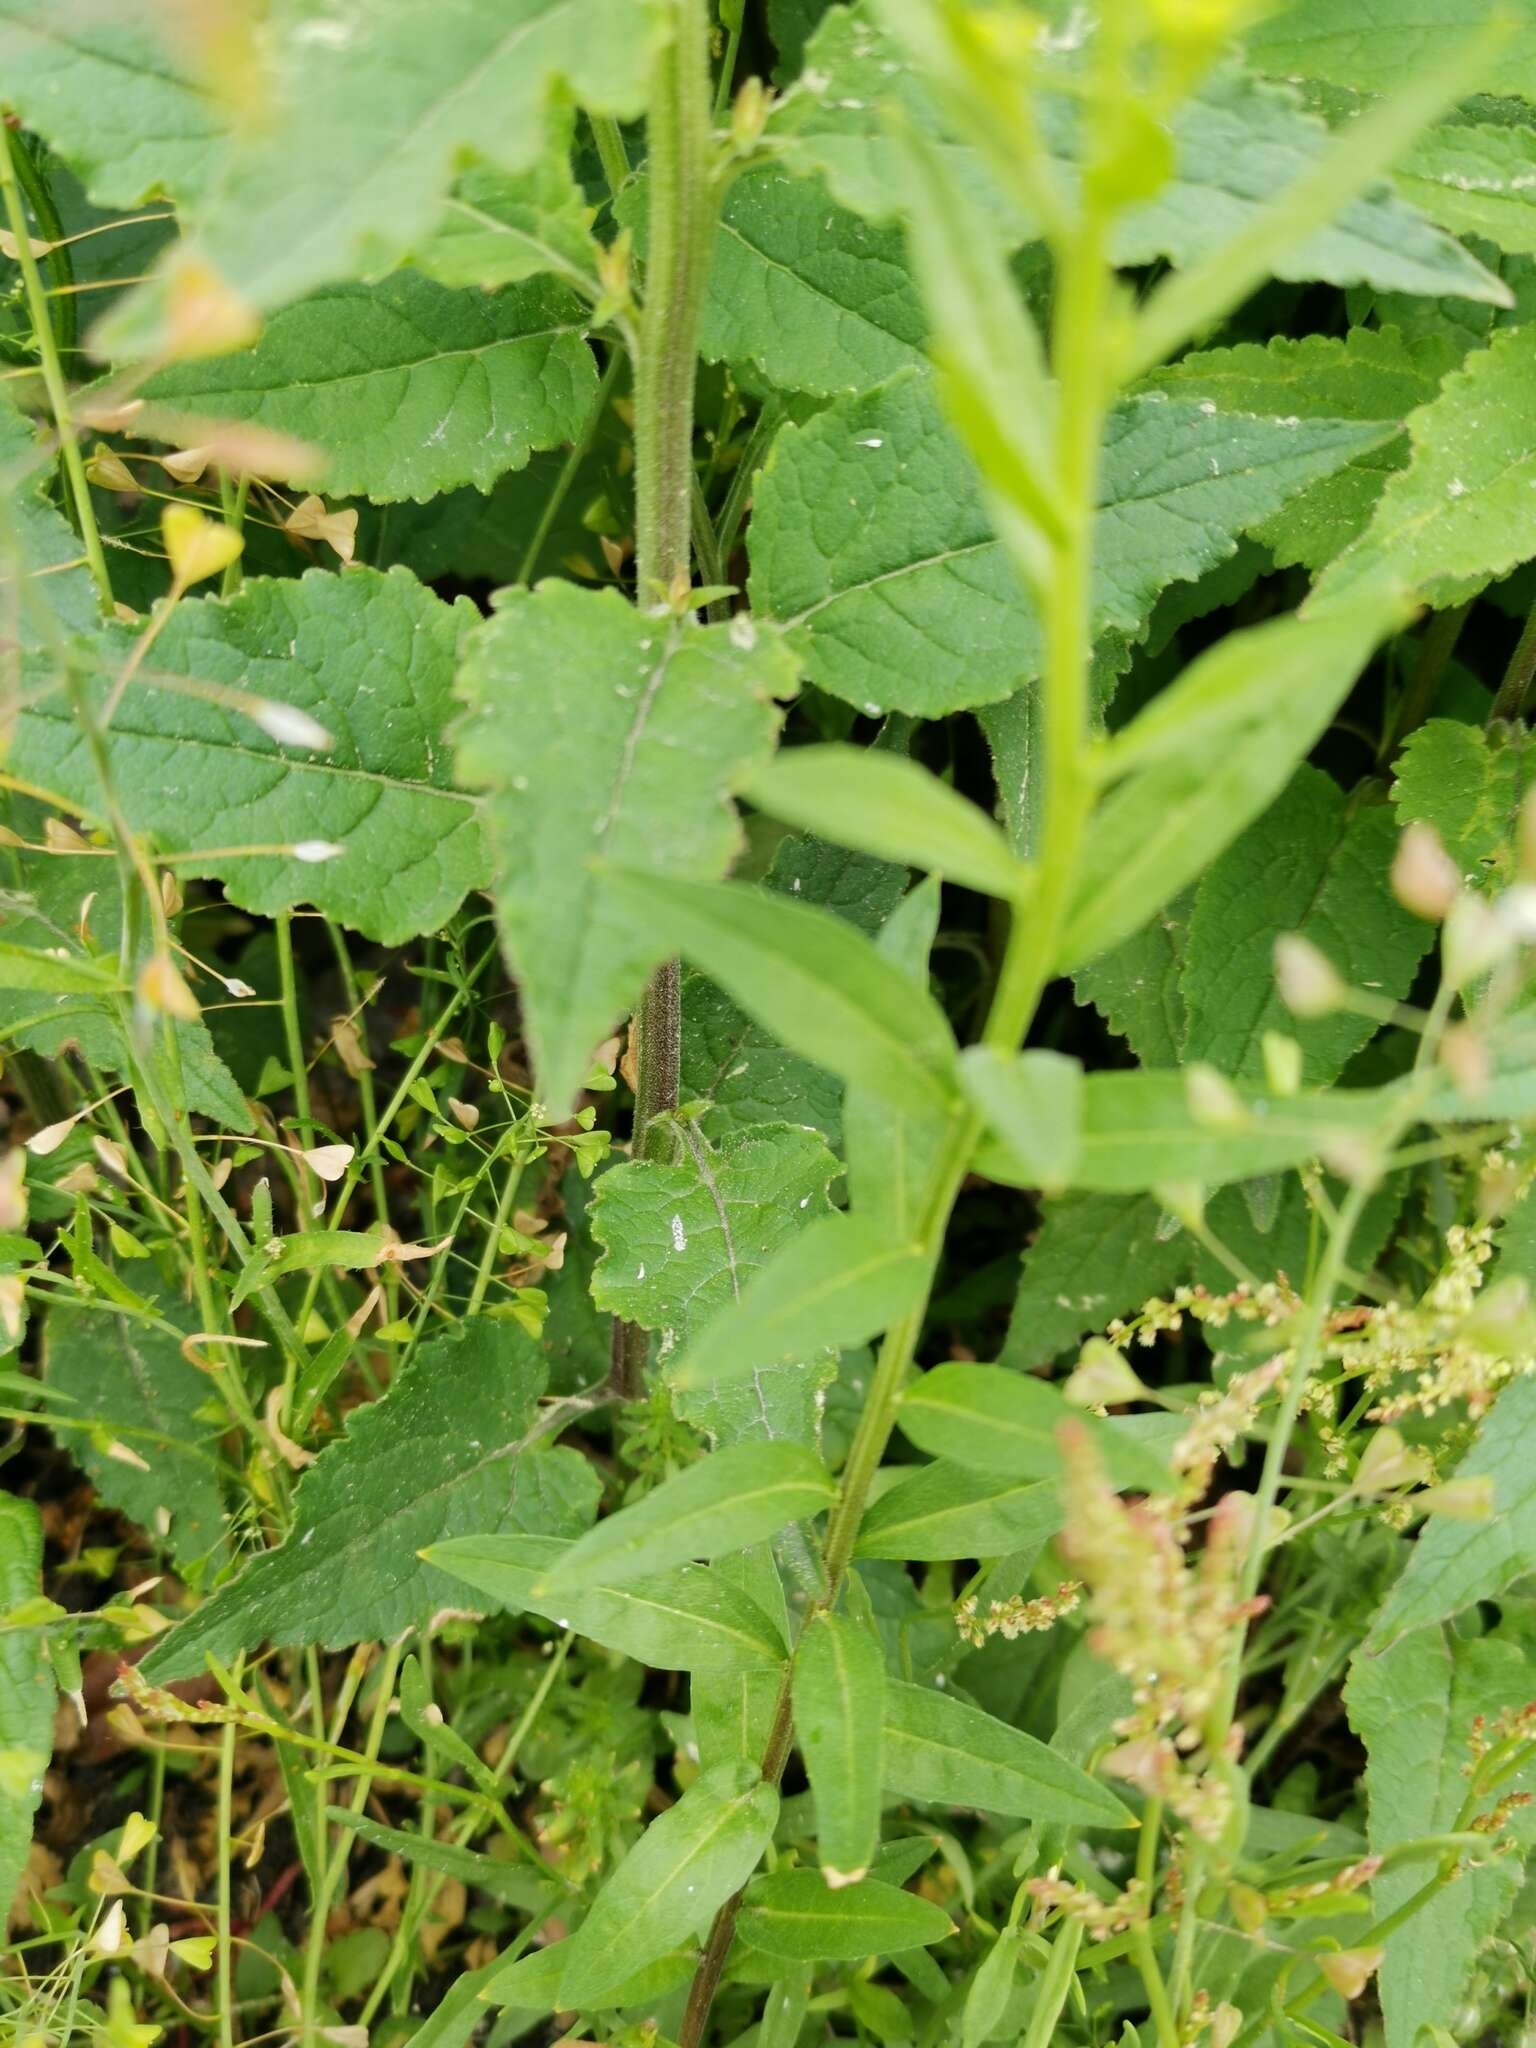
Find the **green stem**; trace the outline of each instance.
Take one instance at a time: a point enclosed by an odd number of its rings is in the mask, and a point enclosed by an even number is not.
[[[64,470],[75,504],[86,557],[105,614],[111,616],[113,606],[112,587],[90,495],[52,321],[47,294],[31,244],[31,230],[22,201],[15,166],[16,143],[8,127],[0,121],[0,181],[10,230],[16,241],[17,256],[47,394],[57,430]]]
[[[588,114],[588,120],[611,197],[615,197],[631,175],[631,168],[620,128],[612,118]]]
[[[1490,725],[1497,720],[1513,721],[1522,715],[1532,682],[1536,677],[1536,606],[1532,606],[1496,694],[1489,716]]]
[[[217,1966],[220,2048],[235,2048],[231,1877],[230,1869],[234,1764],[239,1730],[232,1721],[221,1730],[219,1758],[217,1821],[218,1860],[216,1902]],[[237,1659],[232,1671],[237,1683],[244,1657]]]
[[[731,14],[714,103],[714,119],[717,124],[723,122],[731,106],[736,66],[743,29],[745,13],[745,0],[729,0],[729,5],[722,4],[720,11],[722,19]]]

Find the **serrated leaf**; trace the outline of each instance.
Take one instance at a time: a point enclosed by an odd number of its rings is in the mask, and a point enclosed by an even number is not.
[[[778,1811],[778,1795],[752,1765],[725,1764],[705,1773],[651,1825],[604,1886],[583,1924],[567,1946],[560,1999],[578,2010],[601,2000],[645,1964],[694,1934],[751,1874],[772,1834]]]
[[[648,917],[661,948],[682,953],[716,980],[763,1025],[791,1047],[846,1080],[855,1080],[898,1106],[922,1113],[948,1110],[954,1099],[954,1043],[946,1018],[931,996],[880,955],[868,941],[832,915],[745,885],[646,880],[615,874],[610,885],[620,906],[637,922]]]
[[[1075,1415],[1057,1387],[995,1365],[945,1363],[919,1375],[904,1392],[896,1420],[904,1435],[920,1449],[973,1470],[1004,1474],[1013,1478],[1056,1479],[1063,1467],[1057,1431]],[[1078,1417],[1090,1431],[1115,1485],[1143,1490],[1165,1490],[1171,1481],[1164,1463],[1133,1437],[1108,1427],[1100,1418]]]
[[[1064,1518],[1057,1487],[1046,1480],[982,1474],[955,1460],[940,1458],[914,1469],[880,1494],[861,1519],[855,1551],[856,1557],[926,1561],[973,1557],[993,1557],[1039,1545],[1060,1527]]]
[[[1513,879],[1515,831],[1519,813],[1532,779],[1533,763],[1530,741],[1514,732],[1492,737],[1484,728],[1449,719],[1431,719],[1410,734],[1396,760],[1392,798],[1399,822],[1422,821],[1434,827],[1451,858],[1469,881],[1492,887]]]
[[[772,1618],[733,1585],[726,1574],[701,1565],[686,1565],[659,1576],[620,1587],[588,1586],[578,1592],[546,1596],[538,1590],[571,1545],[541,1535],[484,1535],[452,1538],[430,1546],[426,1557],[432,1568],[476,1589],[513,1612],[531,1611],[653,1667],[731,1673],[773,1670],[785,1660],[785,1643]]]
[[[1194,352],[1156,372],[1149,382],[1175,396],[1193,396],[1227,411],[1373,421],[1397,430],[1379,445],[1351,457],[1329,475],[1305,487],[1253,531],[1273,552],[1278,565],[1320,569],[1364,530],[1388,477],[1406,463],[1409,449],[1403,424],[1414,409],[1432,400],[1460,352],[1438,336],[1406,339],[1395,329],[1356,327],[1341,337],[1314,335]]]
[[[882,1735],[886,1681],[883,1654],[876,1636],[843,1615],[819,1609],[809,1619],[798,1643],[793,1671],[793,1707],[795,1734],[815,1802],[818,1859],[843,1899],[851,1882],[866,1872],[878,1847],[882,1784]]]
[[[1112,742],[1121,762],[1131,770],[1102,803],[1078,875],[1058,964],[1065,970],[1080,967],[1133,933],[1191,882],[1283,788],[1295,766],[1321,734],[1381,635],[1396,616],[1392,601],[1368,590],[1348,604],[1231,633],[1194,663]]]
[[[292,1527],[281,1545],[254,1558],[153,1649],[143,1668],[153,1683],[199,1673],[208,1652],[224,1661],[265,1641],[333,1647],[388,1637],[461,1597],[457,1582],[419,1559],[422,1546],[472,1530],[527,1529],[514,1450],[531,1423],[545,1374],[537,1343],[513,1323],[480,1319],[426,1345],[381,1399],[351,1412],[345,1436],[325,1449],[297,1486]],[[596,1508],[595,1476],[578,1524]]]
[[[1416,143],[1393,174],[1396,188],[1426,215],[1455,234],[1480,237],[1502,249],[1529,254],[1536,252],[1536,136],[1527,127],[1452,122],[1437,126]]]
[[[750,541],[754,609],[779,621],[808,673],[820,686],[871,713],[891,709],[929,716],[1006,697],[1039,673],[1043,650],[1039,617],[990,527],[970,461],[942,416],[933,381],[904,372],[876,390],[838,401],[803,425],[782,429],[757,483]],[[1274,512],[1290,494],[1381,438],[1383,428],[1370,422],[1281,420],[1205,413],[1197,401],[1140,397],[1127,400],[1111,415],[1104,449],[1095,560],[1094,627],[1138,633],[1167,583],[1196,577],[1232,553],[1239,535]]]
[[[1191,889],[1166,904],[1137,931],[1078,970],[1072,978],[1078,997],[1092,1004],[1112,1030],[1125,1039],[1142,1065],[1170,1067],[1179,1063],[1187,1032],[1187,1014],[1181,986],[1193,897]]]
[[[984,1812],[1067,1826],[1125,1827],[1129,1817],[1120,1800],[1081,1770],[1031,1737],[951,1695],[921,1686],[893,1681],[887,1688],[884,1781],[889,1792],[929,1804],[975,1807]]]
[[[459,641],[475,613],[465,600],[448,607],[406,571],[356,568],[341,576],[314,570],[297,579],[252,579],[232,598],[183,599],[164,624],[149,660],[114,712],[109,747],[119,797],[130,824],[165,850],[188,854],[177,872],[218,876],[235,904],[267,914],[304,902],[388,945],[439,927],[487,872],[477,804],[452,786],[443,738]],[[56,692],[31,702],[17,720],[9,770],[93,812],[100,788],[64,697]],[[337,739],[323,755],[284,747],[225,703],[186,693],[189,683],[292,705],[320,721]],[[114,627],[102,634],[90,688],[100,703],[134,644],[130,635]],[[264,850],[319,838],[344,848],[338,857],[317,862]]]
[[[1455,1478],[1487,1478],[1492,1482],[1493,1498],[1489,1519],[1468,1523],[1437,1517],[1427,1523],[1414,1545],[1408,1565],[1386,1599],[1367,1642],[1371,1653],[1387,1649],[1401,1637],[1456,1615],[1478,1600],[1494,1599],[1515,1580],[1536,1569],[1536,1464],[1529,1453],[1536,1427],[1536,1378],[1516,1377],[1502,1391],[1479,1428],[1477,1439],[1455,1470]]]
[[[171,258],[170,279],[186,264],[210,269],[245,305],[270,310],[323,284],[385,272],[431,232],[456,172],[471,153],[510,174],[531,168],[545,147],[545,108],[560,85],[591,111],[632,119],[643,111],[652,58],[663,36],[665,15],[653,0],[512,0],[489,11],[472,0],[385,0],[320,34],[302,9],[271,27],[272,118],[249,126],[229,146],[215,194],[199,214],[196,234]],[[167,291],[163,277],[143,288],[104,324],[99,346],[108,353],[150,354],[162,335]]]
[[[695,1397],[824,1348],[847,1349],[869,1341],[923,1305],[933,1262],[919,1241],[891,1242],[883,1222],[838,1213],[821,1217],[781,1248],[743,1287],[736,1300],[700,1328],[669,1377],[679,1394]]]
[[[44,493],[54,465],[30,422],[7,397],[0,398],[0,602],[19,615],[30,634],[48,645],[62,632],[89,634],[99,624],[100,606],[78,534]]]
[[[811,1125],[836,1147],[841,1129],[842,1084],[821,1067],[778,1042],[703,974],[689,971],[682,983],[683,1036],[680,1093],[684,1101],[704,1100],[709,1107],[700,1116],[700,1128],[714,1140],[745,1126],[780,1120]],[[782,841],[764,879],[766,888],[825,907],[873,937],[900,901],[907,870],[811,839],[792,837]]]
[[[956,1930],[947,1913],[933,1902],[894,1886],[869,1879],[832,1888],[821,1874],[808,1870],[785,1870],[757,1879],[748,1889],[738,1917],[738,1932],[754,1949],[789,1962],[852,1961],[926,1946],[945,1939]]]
[[[182,199],[196,198],[211,180],[222,141],[223,113],[215,93],[196,80],[173,39],[171,21],[157,0],[117,0],[108,14],[85,0],[65,0],[41,9],[34,0],[0,0],[0,65],[10,106],[76,170],[97,203],[132,207],[162,189]]]
[[[175,366],[148,380],[142,395],[160,406],[198,416],[241,421],[302,440],[323,453],[323,467],[305,479],[338,494],[420,502],[464,484],[487,492],[502,473],[524,467],[535,450],[558,446],[579,434],[597,387],[596,365],[584,337],[585,309],[564,287],[542,277],[500,290],[451,290],[411,270],[401,270],[374,283],[331,285],[275,313],[255,345],[239,353]]]
[[[1408,417],[1412,453],[1407,467],[1389,481],[1366,532],[1320,577],[1310,604],[1316,605],[1374,579],[1390,581],[1438,606],[1462,602],[1536,552],[1536,327],[1524,326],[1502,330],[1445,379],[1437,398]]]
[[[459,688],[471,708],[455,733],[461,776],[487,793],[486,823],[500,872],[496,900],[504,944],[519,980],[540,1089],[552,1108],[567,1109],[596,1045],[642,988],[647,970],[666,954],[669,940],[612,885],[609,871],[622,868],[658,887],[663,878],[705,879],[724,873],[741,841],[729,794],[770,750],[779,719],[772,698],[794,693],[794,668],[775,635],[746,623],[712,626],[639,612],[619,595],[550,583],[500,594],[496,615],[471,636]]]
[[[41,1799],[44,1775],[53,1749],[55,1686],[41,1627],[0,1628],[0,1895],[9,1903],[26,1867],[31,1840],[32,1820]],[[41,1593],[42,1533],[38,1510],[31,1501],[0,1492],[0,1615],[11,1613]]]
[[[1014,1310],[999,1363],[1021,1371],[1044,1364],[1088,1332],[1102,1330],[1108,1322],[1174,1285],[1187,1271],[1191,1246],[1181,1232],[1162,1233],[1160,1205],[1145,1195],[1066,1194],[1047,1204],[1042,1229],[1027,1253]]]
[[[1189,1019],[1184,1058],[1206,1060],[1234,1079],[1262,1079],[1264,1032],[1289,1033],[1302,1047],[1304,1080],[1313,1087],[1330,1084],[1377,1030],[1376,1020],[1343,1013],[1315,1019],[1295,1019],[1280,1000],[1273,974],[1274,941],[1284,932],[1298,933],[1320,949],[1345,978],[1377,1000],[1402,1001],[1432,938],[1431,927],[1402,908],[1391,893],[1389,874],[1399,832],[1387,808],[1353,803],[1330,777],[1304,763],[1271,807],[1232,843],[1200,880],[1191,914],[1182,986]]]
[[[1467,1793],[1468,1743],[1474,1719],[1525,1706],[1530,1696],[1529,1661],[1513,1641],[1463,1639],[1444,1629],[1425,1629],[1379,1656],[1357,1655],[1344,1693],[1351,1723],[1366,1746],[1370,1851],[1377,1856],[1454,1827]],[[1425,2026],[1455,2027],[1478,1951],[1499,1925],[1520,1884],[1517,1859],[1498,1856],[1478,1859],[1388,1936],[1378,1980],[1387,2048],[1415,2048]],[[1396,1912],[1422,1887],[1432,1868],[1430,1861],[1409,1858],[1372,1877],[1372,1906],[1378,1920]],[[1530,1791],[1529,1773],[1522,1773],[1516,1785]]]
[[[637,1502],[602,1520],[561,1555],[540,1586],[541,1597],[557,1597],[595,1584],[610,1587],[645,1578],[692,1559],[710,1559],[767,1541],[788,1525],[820,1514],[836,1497],[836,1490],[819,1458],[800,1442],[741,1443],[719,1450],[679,1472]]]
[[[218,1446],[224,1420],[198,1421],[197,1414],[210,1400],[209,1378],[184,1358],[177,1335],[139,1320],[100,1309],[75,1309],[62,1300],[52,1305],[45,1326],[45,1373],[48,1384],[71,1398],[67,1414],[72,1426],[59,1435],[104,1502],[131,1518],[184,1567],[224,1553],[226,1516],[219,1474]],[[173,1303],[160,1312],[184,1332],[198,1327],[190,1312]],[[126,1462],[107,1446],[125,1447],[136,1462]]]

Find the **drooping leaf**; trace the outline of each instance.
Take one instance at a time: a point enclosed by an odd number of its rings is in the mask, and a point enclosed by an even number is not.
[[[561,2001],[579,2009],[601,2001],[642,1966],[693,1935],[752,1872],[771,1836],[778,1812],[778,1795],[752,1765],[725,1764],[701,1776],[675,1804],[654,1821],[607,1882],[568,1948],[560,1988]]]
[[[841,1893],[868,1870],[878,1844],[882,1785],[882,1737],[886,1681],[883,1655],[877,1638],[865,1628],[838,1613],[822,1610],[811,1616],[798,1643],[793,1673],[794,1727],[815,1803],[818,1857],[829,1882]]]
[[[497,906],[504,942],[518,976],[541,1089],[551,1106],[568,1107],[595,1046],[642,987],[646,971],[668,951],[668,940],[609,885],[610,868],[648,877],[706,879],[724,872],[740,843],[730,794],[771,747],[778,720],[772,697],[794,692],[793,666],[775,636],[744,621],[714,627],[640,612],[616,594],[550,583],[500,594],[496,615],[472,636],[459,687],[472,708],[456,734],[461,776],[487,793],[486,821],[498,868]]]
[[[1518,1377],[1503,1389],[1479,1429],[1477,1440],[1456,1468],[1456,1478],[1488,1478],[1492,1484],[1492,1506],[1488,1519],[1471,1522],[1432,1517],[1416,1540],[1408,1564],[1377,1617],[1367,1645],[1372,1653],[1388,1649],[1400,1638],[1454,1616],[1477,1601],[1496,1598],[1507,1586],[1536,1568],[1536,1465],[1529,1452],[1536,1425],[1536,1378]]]
[[[1513,877],[1514,836],[1519,812],[1532,778],[1532,752],[1529,742],[1512,733],[1493,739],[1482,727],[1436,717],[1411,733],[1397,758],[1392,796],[1399,822],[1422,821],[1432,825],[1462,874],[1487,886],[1507,884]]]
[[[916,1561],[998,1556],[1042,1543],[1060,1527],[1063,1518],[1058,1489],[1048,1481],[980,1472],[953,1459],[939,1458],[918,1467],[882,1492],[861,1519],[855,1553],[860,1558],[888,1558]]]
[[[744,885],[654,881],[614,875],[611,886],[615,899],[635,921],[649,916],[659,948],[677,950],[713,977],[766,1028],[805,1056],[899,1106],[920,1112],[949,1110],[954,1098],[954,1041],[944,1014],[932,997],[835,916]]]
[[[1382,1856],[1417,1839],[1453,1829],[1469,1790],[1465,1773],[1474,1719],[1525,1706],[1530,1694],[1529,1662],[1514,1641],[1465,1639],[1444,1628],[1425,1628],[1380,1654],[1355,1657],[1345,1695],[1352,1724],[1366,1746],[1370,1850]],[[1478,1951],[1499,1925],[1519,1886],[1519,1864],[1509,1856],[1483,1858],[1442,1889],[1386,1940],[1386,1955],[1378,1977],[1387,2048],[1414,2048],[1426,2027],[1454,2028]],[[1434,1871],[1428,1857],[1400,1861],[1372,1878],[1372,1905],[1378,1919],[1404,1906]],[[1533,1839],[1529,1820],[1518,1814],[1515,1823],[1526,1843]],[[1531,1791],[1527,1772],[1511,1789]]]
[[[976,1807],[990,1813],[1071,1826],[1124,1827],[1129,1816],[1119,1800],[1086,1773],[1033,1738],[946,1692],[894,1681],[887,1688],[884,1773],[887,1791],[928,1804]]]
[[[1208,1061],[1233,1078],[1258,1079],[1264,1074],[1263,1033],[1289,1033],[1302,1046],[1304,1079],[1314,1087],[1331,1083],[1377,1028],[1374,1020],[1345,1013],[1309,1020],[1293,1018],[1276,992],[1272,964],[1275,941],[1284,932],[1299,933],[1336,964],[1342,976],[1379,1000],[1402,1001],[1431,938],[1431,927],[1402,908],[1390,892],[1389,873],[1398,835],[1389,809],[1352,802],[1330,777],[1304,763],[1275,802],[1207,869],[1198,886],[1189,925],[1182,989],[1189,1020],[1183,1056]]]
[[[560,84],[592,111],[633,119],[643,110],[651,60],[663,34],[664,11],[651,0],[521,0],[488,11],[471,0],[386,0],[320,35],[302,9],[271,27],[272,118],[251,124],[229,147],[215,194],[199,212],[197,232],[172,258],[165,277],[144,288],[105,323],[104,351],[149,355],[164,332],[167,300],[175,317],[177,282],[193,266],[210,271],[247,306],[270,310],[324,284],[385,272],[431,231],[455,175],[472,152],[507,173],[530,169],[546,146],[545,107]]]
[[[42,1796],[44,1774],[53,1750],[55,1687],[40,1625],[0,1627],[0,1896],[8,1907],[28,1860],[33,1816]],[[38,1509],[31,1501],[0,1492],[0,1619],[38,1597],[41,1591],[42,1531]]]
[[[1003,1474],[1012,1478],[1054,1479],[1063,1469],[1057,1429],[1074,1415],[1059,1390],[1043,1381],[999,1367],[947,1362],[919,1375],[905,1391],[898,1413],[899,1428],[919,1448],[973,1470]],[[1132,1436],[1110,1428],[1091,1416],[1084,1420],[1116,1485],[1147,1490],[1166,1488],[1170,1479],[1161,1461]]]
[[[184,1567],[225,1549],[225,1509],[219,1475],[218,1440],[227,1422],[206,1375],[186,1360],[176,1335],[125,1315],[73,1307],[61,1300],[51,1308],[45,1327],[46,1382],[71,1398],[65,1442],[103,1500],[146,1529]],[[161,1312],[187,1332],[197,1327],[192,1316],[175,1303]],[[204,1407],[213,1407],[213,1418],[198,1419]]]
[[[1503,330],[1445,379],[1437,398],[1408,417],[1412,453],[1408,466],[1389,481],[1366,531],[1318,581],[1313,604],[1374,580],[1387,580],[1439,606],[1461,602],[1529,557],[1536,545],[1536,330],[1522,326]],[[1499,421],[1497,434],[1486,431],[1490,418]]]
[[[1174,1285],[1186,1272],[1190,1255],[1189,1239],[1175,1229],[1164,1232],[1159,1204],[1147,1195],[1075,1194],[1061,1195],[1047,1205],[1040,1234],[1028,1250],[1010,1325],[999,1363],[1019,1370],[1043,1365],[1088,1332],[1102,1330],[1111,1318],[1121,1315]]]
[[[818,1129],[835,1148],[841,1133],[841,1083],[820,1066],[776,1040],[702,973],[684,975],[681,997],[683,1016],[681,1098],[708,1103],[699,1125],[713,1140],[743,1126],[778,1121],[803,1123]],[[825,907],[873,937],[896,907],[906,881],[906,869],[815,840],[796,836],[782,841],[763,880],[769,889]]]
[[[784,1870],[758,1879],[749,1887],[738,1920],[739,1933],[755,1949],[790,1962],[853,1961],[870,1955],[887,1955],[940,1942],[955,1930],[943,1908],[913,1893],[869,1878],[834,1889],[821,1874],[808,1870]]]
[[[545,1377],[537,1343],[512,1322],[478,1320],[426,1345],[382,1399],[351,1412],[345,1436],[323,1451],[295,1491],[293,1525],[281,1546],[256,1556],[156,1646],[142,1668],[154,1682],[199,1673],[207,1652],[225,1660],[264,1641],[329,1648],[391,1635],[460,1597],[456,1582],[418,1557],[423,1545],[476,1530],[537,1528],[541,1533],[574,1533],[595,1510],[597,1485],[590,1473],[562,1515],[563,1529],[548,1530],[549,1494],[537,1488],[525,1497],[516,1447],[527,1431]],[[531,1524],[524,1514],[525,1498],[536,1510]]]
[[[1063,969],[1080,967],[1130,935],[1189,884],[1284,787],[1297,763],[1320,735],[1394,615],[1391,600],[1367,591],[1356,602],[1231,633],[1192,665],[1113,742],[1129,772],[1102,804],[1078,876],[1059,963]]]
[[[475,615],[467,600],[448,607],[407,572],[356,569],[342,576],[314,570],[297,579],[252,579],[232,598],[183,599],[113,715],[108,739],[118,792],[129,822],[166,850],[186,854],[178,873],[217,875],[234,903],[267,915],[304,901],[388,945],[438,927],[487,873],[477,806],[453,787],[444,739],[454,662],[462,634]],[[18,719],[8,764],[12,772],[93,813],[100,791],[62,692],[31,701]],[[323,754],[281,744],[232,706],[243,696],[305,711],[334,737]],[[103,700],[134,645],[131,636],[115,627],[102,636],[91,692]],[[295,856],[294,845],[314,856],[318,843],[342,848],[334,858]]]
[[[775,1670],[786,1656],[782,1631],[754,1601],[736,1589],[727,1571],[689,1564],[650,1579],[615,1587],[590,1585],[577,1592],[546,1595],[539,1590],[571,1545],[543,1535],[494,1534],[454,1537],[428,1547],[426,1558],[432,1569],[471,1586],[514,1612],[531,1611],[657,1668],[733,1673]]]
[[[767,1541],[790,1523],[807,1519],[826,1509],[837,1493],[819,1458],[804,1444],[783,1441],[739,1444],[723,1448],[678,1473],[637,1502],[602,1520],[562,1554],[541,1585],[541,1595],[556,1596],[596,1585],[612,1587],[657,1574],[688,1560],[713,1558]]]
[[[584,337],[584,308],[564,287],[540,278],[497,291],[450,290],[407,268],[373,283],[331,285],[276,313],[254,346],[236,354],[174,366],[148,381],[143,396],[176,412],[241,421],[294,437],[322,451],[324,465],[309,481],[338,494],[422,501],[461,485],[488,491],[502,473],[524,467],[534,450],[561,445],[579,433],[597,387],[597,369]]]
[[[894,709],[928,716],[1005,697],[1039,673],[1043,647],[1038,616],[988,523],[970,461],[942,417],[933,382],[905,372],[872,391],[838,401],[804,425],[782,429],[758,482],[750,540],[753,607],[779,621],[814,682],[870,712]],[[1095,628],[1140,632],[1157,594],[1170,582],[1194,578],[1231,553],[1240,534],[1272,514],[1289,495],[1383,437],[1379,424],[1344,421],[1290,421],[1205,413],[1197,401],[1140,397],[1127,400],[1112,414],[1104,452],[1096,551]]]

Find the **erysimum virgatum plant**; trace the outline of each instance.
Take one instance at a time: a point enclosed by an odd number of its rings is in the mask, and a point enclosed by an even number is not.
[[[1536,1602],[1533,824],[1525,715],[1536,665],[1536,31],[1398,0],[1105,0],[1097,8],[819,0],[376,0],[201,11],[3,0],[5,875],[0,943],[9,1145],[0,1166],[6,1497],[0,1504],[0,1897],[14,1897],[0,2003],[18,2041],[615,2042],[1428,2047],[1519,2039],[1531,1981]]]

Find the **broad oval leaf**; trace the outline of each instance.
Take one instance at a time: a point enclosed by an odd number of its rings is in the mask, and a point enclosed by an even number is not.
[[[930,1900],[871,1878],[834,1888],[815,1870],[788,1870],[761,1877],[749,1887],[738,1918],[739,1933],[753,1948],[789,1962],[850,1961],[923,1947],[945,1939],[955,1931],[948,1914]]]
[[[815,1881],[824,1894],[830,1884],[838,1898],[847,1899],[849,1887],[866,1873],[878,1847],[882,1785],[882,1735],[886,1681],[882,1646],[872,1632],[838,1613],[820,1610],[808,1620],[797,1648],[793,1672],[794,1731],[815,1801],[818,1856],[826,1877]]]

